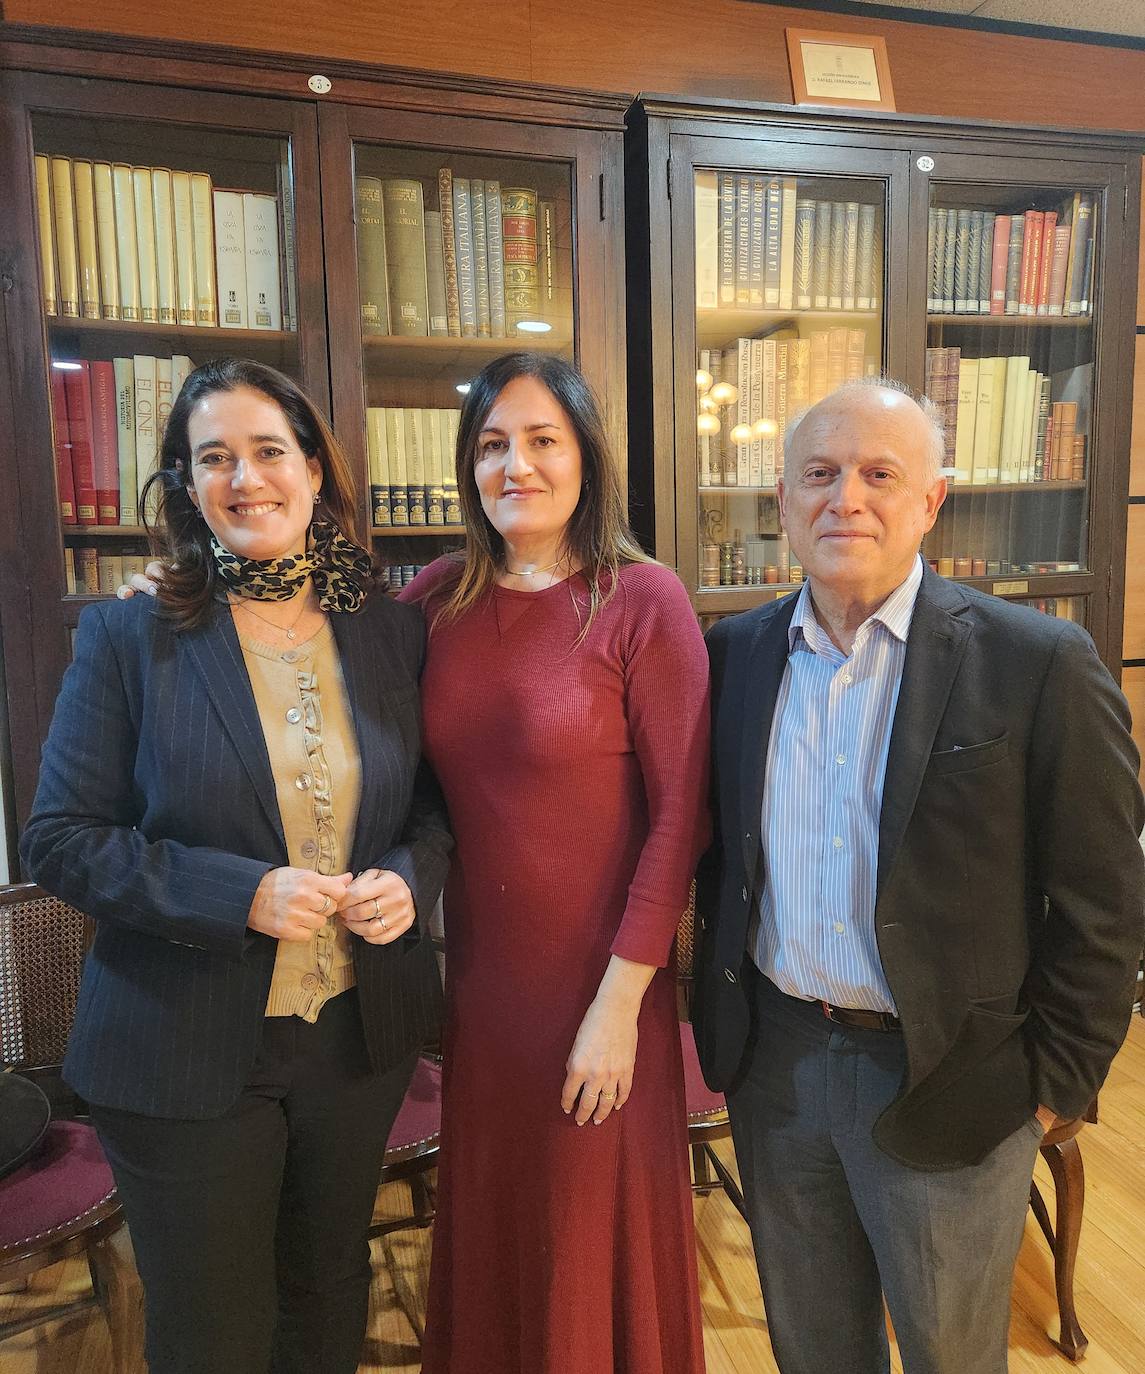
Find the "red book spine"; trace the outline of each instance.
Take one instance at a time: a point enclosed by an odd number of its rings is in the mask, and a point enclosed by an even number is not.
[[[1040,264],[1035,303],[1035,314],[1044,316],[1048,314],[1049,290],[1053,264],[1057,211],[1045,212],[1040,247]]]
[[[1043,217],[1042,212],[1030,210],[1025,212],[1020,307],[1020,314],[1034,314],[1036,293],[1039,276],[1042,221]]]
[[[997,215],[994,220],[994,227],[991,268],[990,315],[1001,315],[1005,314],[1006,288],[1006,280],[1011,219],[1009,215]]]
[[[104,525],[118,525],[120,521],[119,498],[118,431],[114,366],[110,361],[90,363],[91,386],[93,459],[98,523]]]
[[[81,525],[94,525],[98,523],[92,440],[92,427],[89,362],[82,361],[69,365],[65,373],[65,385],[71,444],[72,469],[75,488],[76,522]]]
[[[70,429],[67,409],[64,373],[53,364],[50,374],[50,390],[55,460],[56,464],[58,500],[61,520],[66,524],[76,524],[75,491],[72,467]]]

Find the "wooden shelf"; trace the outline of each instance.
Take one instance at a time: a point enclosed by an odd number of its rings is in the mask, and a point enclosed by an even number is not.
[[[960,313],[927,313],[927,324],[979,324],[1009,328],[1037,327],[1078,328],[1089,326],[1093,321],[1092,314],[1073,316],[991,315],[974,312]]]
[[[105,537],[140,538],[147,538],[147,532],[142,526],[80,525],[63,524],[61,528],[65,536],[70,538]]]
[[[378,370],[387,374],[398,373],[432,379],[465,380],[488,362],[506,353],[524,350],[565,355],[571,359],[573,350],[571,337],[555,333],[546,335],[518,335],[508,338],[407,337],[376,335],[363,335],[364,362],[368,373]]]
[[[741,493],[759,495],[764,494],[777,495],[777,487],[773,486],[723,485],[716,486],[712,485],[707,486],[697,485],[697,493],[702,496],[709,493],[723,494],[736,494]]]
[[[94,319],[65,316],[46,316],[50,333],[109,334],[119,336],[136,336],[153,339],[205,340],[215,342],[284,342],[297,343],[299,335],[294,331],[285,331],[146,323],[120,320]]]
[[[766,337],[789,329],[799,332],[801,325],[822,328],[834,326],[857,327],[867,324],[880,325],[882,311],[798,310],[719,309],[696,311],[696,339],[698,348],[723,347],[737,338]]]
[[[1046,493],[1069,491],[1084,491],[1087,486],[1087,481],[1055,480],[984,484],[960,483],[950,482],[948,486],[948,496],[955,496],[994,493],[1028,492]]]
[[[437,537],[464,536],[466,532],[465,526],[418,526],[379,527],[375,526],[371,528],[371,535],[376,538],[394,537],[398,538],[413,537]]]

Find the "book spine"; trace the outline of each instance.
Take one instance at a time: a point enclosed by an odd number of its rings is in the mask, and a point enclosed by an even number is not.
[[[107,162],[94,162],[92,166],[94,201],[99,268],[99,284],[102,318],[118,321],[121,317],[121,311],[113,181],[111,164]]]
[[[943,212],[946,219],[946,232],[944,246],[942,311],[953,314],[955,305],[955,286],[957,239],[957,210],[948,209]]]
[[[779,178],[768,179],[756,178],[753,196],[753,217],[760,187],[765,188],[765,202],[763,222],[763,303],[766,308],[773,309],[779,306],[780,292],[782,230],[782,184]]]
[[[77,159],[72,162],[74,206],[77,244],[81,317],[88,319],[100,319],[102,315],[100,293],[98,250],[92,163],[84,159]]]
[[[779,309],[784,310],[792,309],[794,301],[793,283],[795,260],[794,244],[797,207],[797,182],[793,176],[781,179],[780,222],[780,234]]]
[[[56,468],[58,505],[61,521],[66,524],[76,524],[76,502],[71,453],[71,444],[64,371],[53,366],[50,373],[50,391],[54,452]]]
[[[783,474],[784,460],[784,444],[785,432],[788,419],[790,358],[793,348],[793,341],[777,341],[776,346],[774,419],[775,425],[772,462],[773,472],[773,482]]]
[[[978,314],[990,314],[992,270],[993,228],[994,217],[990,211],[978,211],[980,249],[978,289]]]
[[[846,371],[847,329],[837,325],[827,330],[827,346],[828,390],[833,391],[845,381]]]
[[[75,559],[75,551],[71,545],[65,545],[63,550],[64,556],[65,582],[65,591],[67,595],[74,595],[78,592]]]
[[[945,211],[940,208],[931,207],[928,217],[928,241],[929,267],[927,308],[930,313],[940,313],[942,308],[942,266],[944,259],[945,235],[946,222]]]
[[[98,521],[97,500],[95,481],[90,376],[90,363],[81,360],[65,371],[65,388],[71,447],[72,467],[75,497],[76,523],[82,525],[96,525]]]
[[[749,381],[750,389],[749,422],[752,430],[750,442],[745,446],[748,454],[747,485],[755,489],[763,484],[762,463],[762,435],[759,422],[763,417],[763,359],[765,343],[760,339],[751,339],[749,343]]]
[[[282,145],[282,155],[277,169],[278,221],[280,236],[278,247],[282,273],[280,284],[281,316],[281,329],[294,331],[298,326],[298,305],[296,257],[294,184],[290,145],[285,141]]]
[[[45,314],[55,316],[58,312],[57,282],[52,222],[51,177],[49,161],[46,155],[36,153],[34,161],[37,221],[37,232],[42,301]]]
[[[815,202],[815,211],[813,245],[813,273],[812,280],[813,310],[827,310],[829,303],[829,279],[832,211],[830,201],[821,200]]]
[[[967,313],[979,313],[978,295],[978,286],[981,268],[982,242],[981,238],[982,224],[978,211],[970,211],[968,222],[967,279],[965,300]]]
[[[194,364],[188,355],[172,355],[171,362],[171,397],[172,405],[178,397],[184,383],[194,368]]]
[[[176,278],[174,213],[170,170],[163,168],[153,168],[151,172],[151,181],[157,285],[158,321],[162,324],[177,324],[177,283]]]
[[[156,255],[155,217],[151,168],[132,166],[132,180],[135,216],[140,288],[140,321],[144,323],[159,323],[159,288]]]
[[[764,488],[775,487],[776,470],[775,417],[778,403],[777,396],[778,371],[777,342],[772,336],[761,342],[761,394],[760,419],[764,422],[761,426],[758,484]]]
[[[190,173],[174,170],[171,177],[174,218],[174,234],[177,300],[177,319],[181,327],[193,327],[197,325],[197,290],[195,276],[194,220],[192,202]]]
[[[143,490],[157,466],[158,442],[156,402],[157,390],[157,359],[146,355],[135,355],[132,360],[135,398],[135,442],[138,491],[137,507],[141,524],[144,511]],[[153,500],[149,511],[155,510]]]
[[[386,443],[386,426],[384,409],[380,407],[367,407],[366,416],[367,455],[370,486],[371,525],[375,527],[389,527],[391,523],[390,489]]]
[[[809,383],[808,403],[813,406],[827,395],[829,388],[829,343],[828,330],[819,330],[812,333],[810,337],[809,367],[808,371]]]
[[[787,411],[788,420],[793,419],[808,407],[810,396],[810,370],[811,342],[808,337],[790,340],[788,358]]]
[[[1093,278],[1095,267],[1098,203],[1096,198],[1092,204],[1087,234],[1082,279],[1082,294],[1078,314],[1085,315],[1089,313],[1093,296]]]
[[[874,248],[875,226],[875,206],[864,204],[859,207],[855,309],[862,311],[873,311],[875,295],[874,279],[876,268]]]
[[[424,409],[422,413],[426,455],[425,467],[426,489],[426,524],[430,526],[444,526],[444,504],[445,506],[443,446],[441,429],[443,414],[439,409]]]
[[[995,315],[1004,315],[1006,311],[1006,280],[1010,233],[1010,217],[1006,215],[998,215],[993,218],[990,284],[989,313]]]
[[[736,207],[735,214],[736,236],[735,271],[735,303],[738,308],[749,308],[751,303],[751,231],[752,209],[752,179],[748,176],[736,176]]]
[[[763,177],[751,177],[750,182],[750,198],[748,211],[749,247],[748,274],[748,305],[754,309],[762,308],[765,300],[764,287],[767,228],[767,185]]]
[[[382,214],[382,186],[380,178],[362,174],[355,177],[356,256],[357,263],[360,320],[363,334],[384,335],[389,334],[389,305],[384,228]]]
[[[121,317],[125,321],[138,322],[141,318],[141,305],[140,258],[136,226],[135,201],[132,168],[126,164],[116,163],[112,165],[113,196],[116,233],[116,246]]]
[[[719,303],[721,307],[735,306],[736,219],[735,178],[731,173],[717,173],[718,202]]]
[[[510,337],[516,334],[516,325],[522,320],[537,320],[539,312],[539,289],[537,223],[537,193],[533,188],[502,187],[502,223],[507,332]]]
[[[155,429],[157,452],[154,467],[157,468],[162,446],[163,435],[174,399],[173,361],[169,358],[157,357],[155,361],[156,378],[155,395]]]
[[[99,588],[101,593],[109,593],[124,582],[122,556],[100,548],[97,552],[97,557]]]
[[[1038,393],[1033,480],[1037,481],[1044,480],[1046,476],[1046,440],[1050,413],[1051,379],[1048,374],[1039,378]]]
[[[58,313],[63,316],[80,317],[80,302],[79,267],[71,161],[62,157],[51,157],[50,162],[53,216],[58,274]]]
[[[426,454],[426,439],[423,422],[424,412],[419,408],[407,408],[405,412],[406,454],[406,472],[408,495],[409,526],[424,526],[426,522],[426,483],[425,476]]]
[[[473,254],[470,181],[466,178],[453,178],[454,217],[456,229],[456,249],[459,298],[461,337],[477,337],[478,325],[476,298],[476,281]]]
[[[93,461],[98,525],[120,525],[119,486],[119,471],[115,379],[113,362],[93,361],[90,366]]]
[[[487,180],[485,184],[486,200],[487,244],[490,308],[490,323],[492,338],[504,338],[507,333],[505,293],[502,195],[499,181]]]
[[[450,337],[461,337],[460,301],[459,296],[453,180],[451,168],[445,167],[438,171],[438,197],[442,228],[442,246],[446,293],[447,330]]]
[[[429,319],[429,332],[431,337],[448,337],[448,328],[441,216],[439,212],[426,210],[424,214],[426,245],[427,293]]]
[[[219,304],[219,326],[226,328],[247,328],[247,302],[246,261],[243,196],[241,192],[215,189],[213,193],[213,208],[217,287]]]
[[[858,262],[859,205],[855,202],[846,202],[844,206],[844,230],[842,284],[842,308],[846,311],[853,311],[856,307]]]
[[[828,308],[832,310],[842,309],[845,242],[845,205],[841,202],[831,202],[831,223],[829,249],[828,278]]]
[[[212,183],[210,176],[205,173],[192,173],[190,179],[192,210],[192,230],[194,263],[196,324],[201,327],[215,327],[218,323],[218,302],[216,278]]]
[[[954,295],[954,313],[966,313],[969,307],[968,288],[970,213],[968,209],[958,209],[956,216]]]
[[[1057,217],[1057,211],[1047,211],[1044,216],[1040,245],[1038,281],[1035,296],[1035,314],[1041,316],[1049,316],[1050,281],[1052,276]]]
[[[98,594],[100,590],[98,570],[98,552],[94,545],[76,546],[74,553],[77,566],[77,590],[89,595]]]
[[[1020,313],[1022,282],[1022,265],[1024,230],[1025,221],[1023,215],[1015,214],[1010,217],[1010,233],[1007,258],[1005,297],[1005,315],[1016,315]]]
[[[799,199],[796,206],[794,238],[794,263],[793,285],[794,307],[800,310],[810,310],[812,303],[812,278],[815,206],[814,200]]]
[[[847,334],[845,372],[845,380],[848,382],[862,380],[864,373],[864,367],[866,336],[864,331],[860,329],[848,329]]]
[[[127,527],[140,524],[137,505],[138,491],[135,424],[135,392],[133,363],[131,358],[115,358],[113,362],[119,481],[120,522]]]
[[[454,409],[443,412],[442,423],[443,463],[443,482],[445,494],[445,525],[459,527],[463,526],[463,515],[457,482],[455,457],[461,411]]]
[[[1033,316],[1036,312],[1036,300],[1038,283],[1040,279],[1040,254],[1044,216],[1042,212],[1032,210],[1025,213],[1023,280],[1020,313]]]
[[[1086,295],[1085,276],[1086,247],[1093,206],[1092,198],[1084,193],[1079,196],[1077,211],[1074,218],[1069,269],[1067,277],[1066,314],[1071,316],[1083,313],[1082,302]],[[81,276],[82,272],[82,256],[81,252]]]
[[[973,451],[978,385],[978,360],[960,357],[959,361],[957,385],[955,447],[952,478],[957,482],[970,482],[973,469]]]
[[[473,242],[473,256],[478,337],[491,338],[491,315],[489,285],[486,200],[484,180],[474,178],[471,182],[471,211]]]
[[[735,464],[734,475],[729,471],[725,476],[725,485],[745,486],[749,485],[750,457],[750,440],[743,442],[744,431],[750,432],[753,417],[752,410],[752,391],[751,340],[741,338],[736,341],[737,359],[737,426],[741,437],[735,440]]]
[[[391,520],[394,527],[409,527],[410,521],[406,461],[405,409],[390,407],[385,410],[386,424],[386,440],[390,469]]]
[[[538,201],[538,232],[539,282],[542,306],[541,317],[546,320],[550,317],[552,305],[555,297],[555,206],[551,200]]]
[[[429,334],[423,191],[419,180],[390,178],[383,180],[382,193],[389,289],[391,332],[397,337],[425,337]]]
[[[275,196],[244,191],[242,198],[247,300],[247,328],[279,331],[283,328],[279,252],[278,204]]]

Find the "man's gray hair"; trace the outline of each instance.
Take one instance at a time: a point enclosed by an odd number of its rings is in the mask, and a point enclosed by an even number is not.
[[[879,375],[847,382],[838,387],[824,399],[834,403],[875,390],[891,391],[906,396],[917,405],[927,422],[928,440],[925,456],[929,481],[933,484],[941,475],[945,460],[945,434],[942,414],[931,399],[917,393],[897,379]],[[792,443],[800,424],[815,406],[810,406],[798,413],[787,426],[784,433],[783,450],[785,467],[792,450]]]

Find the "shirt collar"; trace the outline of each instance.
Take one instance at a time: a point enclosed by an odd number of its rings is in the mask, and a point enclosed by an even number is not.
[[[905,643],[908,636],[923,575],[923,561],[920,553],[907,578],[896,588],[859,628],[856,638],[863,634],[866,627],[873,622],[881,623],[896,638]],[[820,653],[824,634],[815,615],[809,582],[803,582],[789,627],[789,651],[794,650],[799,638],[804,639],[813,651]]]

